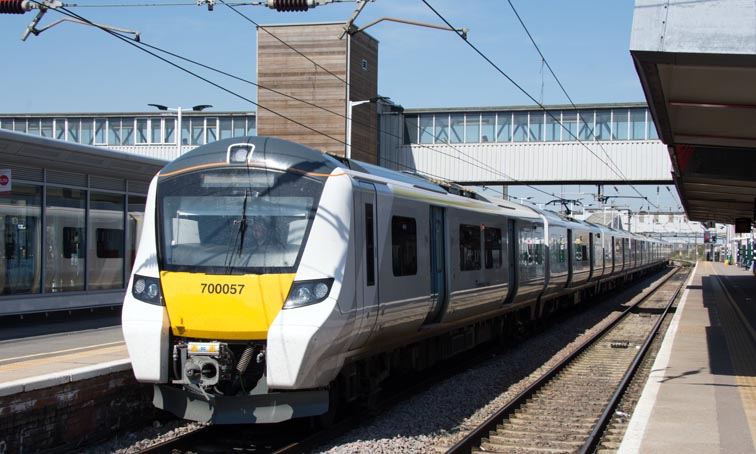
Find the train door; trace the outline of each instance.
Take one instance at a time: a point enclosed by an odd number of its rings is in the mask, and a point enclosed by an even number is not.
[[[589,255],[588,259],[589,263],[589,280],[593,278],[597,274],[595,264],[596,250],[594,242],[594,234],[589,232],[589,248],[588,246]]]
[[[572,282],[573,278],[575,260],[575,256],[573,240],[573,229],[567,229],[567,252],[568,272],[568,276],[567,280],[566,287],[569,287]]]
[[[366,182],[359,182],[359,190],[355,191],[354,211],[355,233],[355,254],[356,272],[355,306],[357,313],[357,335],[351,347],[353,349],[361,347],[371,335],[377,319],[379,308],[377,250],[377,207],[376,190],[374,185]]]
[[[430,208],[430,266],[431,284],[430,295],[432,304],[431,309],[425,321],[426,324],[436,323],[440,322],[447,305],[446,258],[446,254],[445,213],[444,208],[432,206]]]

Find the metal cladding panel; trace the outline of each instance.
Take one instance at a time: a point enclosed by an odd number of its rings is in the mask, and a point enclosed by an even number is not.
[[[671,181],[671,167],[666,147],[660,141],[625,141],[621,142],[584,142],[586,144],[557,142],[519,143],[443,144],[403,146],[391,151],[385,160],[386,165],[397,170],[404,170],[408,167],[439,178],[465,183],[504,183],[514,181],[532,183],[563,182],[591,182],[595,181],[616,182],[647,182]]]
[[[691,2],[690,0],[670,0],[662,3],[657,0],[636,0],[634,13],[630,47],[630,51],[645,51],[732,54],[751,54],[756,52],[756,4],[751,0],[727,0]]]

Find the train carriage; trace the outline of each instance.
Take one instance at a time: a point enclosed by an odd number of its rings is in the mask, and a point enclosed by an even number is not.
[[[591,284],[591,276],[604,275],[610,264],[596,258],[596,250],[603,257],[608,246],[596,242],[606,234],[601,228],[503,201],[484,198],[468,190],[350,160],[341,161],[301,145],[273,138],[226,139],[195,149],[166,166],[150,184],[140,243],[123,308],[123,331],[137,380],[155,384],[155,404],[184,418],[219,423],[264,423],[323,414],[337,402],[371,394],[394,369],[417,370],[499,336],[510,334],[540,316],[537,302],[570,294]],[[627,236],[614,231],[621,254],[611,265],[622,264]]]

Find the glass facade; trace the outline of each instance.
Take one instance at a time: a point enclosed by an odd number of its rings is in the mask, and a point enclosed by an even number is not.
[[[0,194],[0,232],[4,244],[0,252],[0,295],[38,294],[92,290],[123,289],[134,262],[146,200],[145,196],[111,192],[86,189],[19,183],[14,182],[12,192],[8,194]]]
[[[484,112],[434,113],[405,114],[404,144],[420,143],[424,144],[445,143],[526,142],[572,142],[577,141],[658,140],[658,134],[647,108],[627,107],[629,108],[603,108],[587,109]]]
[[[44,286],[45,292],[77,291],[85,289],[85,267],[87,258],[86,235],[86,191],[75,189],[48,187],[46,196],[45,213],[45,252],[44,269],[45,273]]]
[[[12,194],[0,194],[0,232],[4,241],[0,263],[0,287],[2,295],[39,293],[41,288],[41,257],[42,253],[41,242],[41,214],[42,192],[41,187],[14,183]]]
[[[141,115],[136,117],[30,117],[26,118],[14,117],[0,117],[0,128],[87,145],[116,146],[176,145],[176,116],[158,116]],[[254,115],[205,116],[185,114],[182,119],[182,144],[200,145],[231,137],[239,137],[256,134],[256,120]]]

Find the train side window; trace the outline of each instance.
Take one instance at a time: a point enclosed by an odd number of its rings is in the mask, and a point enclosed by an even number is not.
[[[375,247],[374,241],[373,214],[373,204],[365,204],[365,224],[366,232],[365,230],[366,246],[366,262],[367,286],[371,286],[375,285],[374,255]]]
[[[123,258],[123,230],[119,229],[112,229],[98,228],[96,231],[96,252],[98,258]]]
[[[63,254],[64,258],[72,258],[70,257],[84,258],[86,253],[86,248],[84,244],[84,228],[68,227],[63,227]]]
[[[392,266],[394,276],[408,276],[417,274],[417,243],[416,222],[414,218],[395,216],[392,219]]]
[[[473,270],[479,270],[481,267],[481,241],[480,226],[476,225],[468,225],[462,224],[460,227],[460,266],[462,271]]]
[[[497,228],[486,228],[484,236],[485,267],[486,269],[497,268],[495,269],[501,268],[503,262],[502,251],[502,244],[501,229]]]
[[[587,262],[589,257],[588,256],[588,251],[586,241],[584,236],[580,235],[575,239],[574,244],[574,250],[575,258],[576,262]]]
[[[534,260],[537,265],[540,265],[544,263],[544,246],[541,242],[534,244]]]

